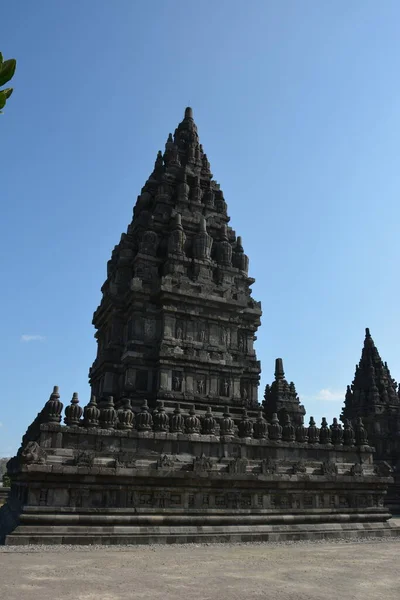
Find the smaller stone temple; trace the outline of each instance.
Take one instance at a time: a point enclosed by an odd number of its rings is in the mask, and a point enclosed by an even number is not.
[[[386,503],[394,513],[400,514],[400,388],[392,377],[387,363],[383,362],[372,338],[369,330],[367,327],[361,358],[356,368],[353,383],[347,389],[341,420],[345,423],[349,421],[353,423],[361,418],[367,431],[370,444],[375,448],[374,460],[389,472],[393,470],[394,481],[389,488]]]
[[[130,224],[111,254],[100,302],[93,315],[98,351],[89,373],[92,396],[83,408],[76,392],[64,408],[57,386],[28,428],[17,453],[7,464],[12,488],[7,502],[0,510],[0,538],[8,544],[95,544],[247,541],[399,535],[384,502],[392,478],[384,462],[375,463],[367,432],[370,428],[382,459],[387,454],[384,438],[389,421],[385,415],[378,437],[375,430],[376,416],[382,410],[386,414],[396,405],[391,377],[368,337],[353,388],[346,399],[345,424],[304,422],[305,412],[293,384],[286,381],[281,358],[276,359],[274,382],[266,388],[262,407],[257,400],[261,367],[254,346],[261,315],[261,304],[252,297],[253,278],[248,275],[249,263],[241,238],[231,226],[224,194],[212,174],[208,159],[201,145],[191,109],[187,108],[182,121],[167,139],[164,152],[158,152],[154,167],[139,194]],[[365,410],[372,397],[376,413]]]

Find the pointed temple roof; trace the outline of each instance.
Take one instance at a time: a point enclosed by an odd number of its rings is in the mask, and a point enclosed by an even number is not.
[[[94,315],[93,323],[97,329],[98,353],[90,372],[91,391],[98,397],[114,396],[117,406],[123,397],[130,396],[133,407],[146,396],[152,405],[159,399],[193,400],[256,407],[260,367],[253,348],[254,335],[260,323],[261,305],[252,298],[250,286],[255,281],[248,276],[248,258],[244,252],[242,240],[228,224],[227,205],[219,185],[213,178],[208,159],[200,143],[192,109],[188,107],[174,133],[168,135],[164,152],[158,151],[153,169],[141,191],[133,211],[133,219],[113,251],[107,266],[107,281],[102,285],[103,298]]]
[[[304,406],[300,404],[300,401],[296,391],[295,384],[292,382],[288,383],[285,377],[283,366],[283,362],[281,358],[277,358],[275,362],[275,381],[270,385],[266,385],[263,406],[268,419],[271,419],[273,414],[277,413],[281,421],[284,422],[284,413],[289,414],[292,422],[297,425],[301,425],[303,417],[306,413]]]
[[[369,328],[366,328],[364,344],[360,361],[356,366],[355,375],[352,385],[347,387],[345,405],[343,410],[342,419],[353,419],[359,416],[365,417],[377,413],[381,413],[391,408],[399,407],[399,397],[397,394],[397,383],[392,377],[390,371],[386,362],[383,362],[371,336]]]

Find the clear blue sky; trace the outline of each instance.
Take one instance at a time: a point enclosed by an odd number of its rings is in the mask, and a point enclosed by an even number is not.
[[[14,94],[0,119],[2,224],[0,252],[2,336],[1,353],[0,456],[16,451],[22,434],[58,383],[64,403],[78,390],[83,404],[89,397],[87,374],[96,352],[91,321],[112,249],[129,222],[136,197],[152,168],[156,154],[182,117],[185,105],[192,105],[203,144],[228,203],[232,226],[242,235],[255,283],[253,297],[262,301],[263,317],[256,348],[263,367],[261,398],[264,385],[272,379],[275,357],[283,357],[288,379],[294,380],[309,415],[338,417],[346,384],[351,383],[367,325],[394,376],[400,379],[399,333],[400,193],[399,145],[400,135],[399,31],[400,3],[394,0],[321,1],[205,0],[201,2],[148,0],[86,0],[82,2],[17,0],[3,7],[1,27],[1,52],[18,60]],[[29,342],[21,336],[43,336]]]

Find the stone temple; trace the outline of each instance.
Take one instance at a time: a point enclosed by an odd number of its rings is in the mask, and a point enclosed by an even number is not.
[[[341,417],[344,423],[348,420],[353,422],[361,417],[367,432],[370,443],[375,449],[375,460],[388,465],[393,469],[394,482],[390,485],[385,503],[396,514],[400,514],[400,388],[392,377],[387,363],[383,362],[371,336],[369,329],[367,327],[364,345],[360,361],[356,368],[355,375],[352,385],[347,387],[345,402]]]
[[[230,227],[225,196],[211,173],[209,161],[200,143],[191,108],[187,108],[182,122],[167,140],[164,153],[158,152],[153,171],[138,196],[132,220],[108,262],[101,303],[94,314],[98,352],[89,374],[93,396],[83,409],[75,392],[64,411],[57,386],[26,432],[16,456],[9,461],[8,470],[12,484],[7,504],[0,510],[1,535],[7,544],[49,543],[88,544],[266,540],[383,535],[399,535],[384,504],[388,487],[393,481],[389,464],[373,461],[374,452],[359,414],[355,422],[316,424],[313,418],[304,426],[305,408],[301,405],[294,384],[286,381],[281,358],[276,360],[274,381],[267,388],[262,406],[257,400],[260,368],[253,345],[261,316],[261,304],[251,297],[252,278],[248,274],[249,261],[239,235]]]

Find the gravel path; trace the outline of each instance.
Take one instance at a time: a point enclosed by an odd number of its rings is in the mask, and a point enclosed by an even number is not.
[[[330,597],[351,600],[400,600],[400,570],[398,564],[400,537],[387,540],[381,539],[350,541],[233,544],[95,547],[60,546],[0,547],[0,564],[1,598],[8,600],[38,600],[44,598],[53,598],[57,600],[117,600],[134,599],[169,600],[246,600],[250,598],[281,600],[325,600]]]

